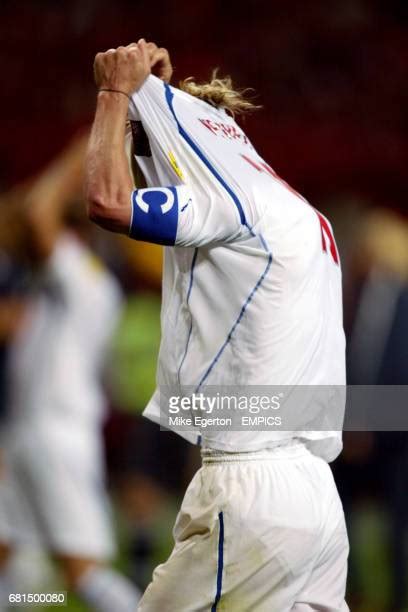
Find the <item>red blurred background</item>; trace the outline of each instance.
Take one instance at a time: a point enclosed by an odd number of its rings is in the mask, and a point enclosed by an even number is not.
[[[238,86],[254,88],[264,109],[247,122],[247,129],[260,151],[272,166],[309,197],[324,196],[350,191],[367,196],[374,202],[404,209],[406,193],[405,173],[408,156],[407,130],[408,6],[404,1],[351,0],[303,2],[299,0],[269,2],[262,0],[247,2],[187,1],[148,2],[117,0],[21,1],[2,0],[0,25],[2,78],[0,164],[3,189],[35,172],[56,153],[76,128],[89,124],[94,106],[95,93],[92,76],[92,62],[96,52],[144,37],[170,49],[175,69],[174,81],[190,75],[205,80],[213,67],[219,66],[221,73],[231,74]]]

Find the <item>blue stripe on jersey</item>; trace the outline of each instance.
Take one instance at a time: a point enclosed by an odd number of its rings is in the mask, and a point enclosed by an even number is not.
[[[195,391],[197,392],[208,377],[214,367],[229,343],[234,332],[241,321],[247,308],[269,271],[273,260],[272,254],[269,247],[261,234],[256,234],[247,222],[243,208],[237,196],[220,175],[211,163],[205,156],[198,146],[188,134],[180,123],[174,111],[173,102],[174,95],[169,85],[164,82],[166,100],[170,110],[176,122],[180,134],[186,141],[214,176],[223,186],[234,202],[239,212],[241,223],[247,227],[253,237],[258,237],[267,256],[267,264],[264,271],[251,291],[242,307],[236,320],[230,330],[225,341],[202,377]],[[191,335],[191,327],[188,335],[187,344],[179,372],[187,354],[187,350]],[[188,299],[190,295],[192,286],[193,263],[192,266]]]
[[[192,260],[190,272],[190,279],[189,286],[186,299],[186,303],[189,303],[190,296],[193,284],[193,277],[195,265],[198,253],[198,248],[195,248],[194,254]],[[185,350],[180,364],[178,370],[178,381],[180,385],[180,373],[186,357],[192,331],[192,318],[190,313],[191,320],[187,340]]]
[[[132,215],[129,236],[135,239],[170,246],[174,245],[176,240],[178,221],[178,201],[177,188],[173,187],[168,187],[164,188],[150,188],[134,190],[132,194]]]
[[[272,263],[272,253],[267,249],[268,257],[267,266],[246,300],[242,307],[238,317],[231,328],[224,343],[221,347],[211,363],[202,377],[195,391],[196,392],[198,391],[208,377],[214,367],[221,356],[224,350],[230,341],[235,330],[241,321],[248,306],[268,273]],[[259,236],[263,245],[267,248],[267,246],[262,236]]]
[[[204,155],[200,149],[189,135],[184,129],[178,120],[173,107],[173,99],[174,95],[170,86],[164,82],[166,99],[170,110],[176,122],[180,134],[186,141],[210,171],[226,190],[234,202],[239,212],[241,223],[249,228],[242,205],[237,196],[227,184],[218,172],[210,162]]]
[[[215,599],[210,612],[216,612],[218,604],[221,598],[222,590],[223,564],[224,566],[224,521],[223,512],[220,512],[218,516],[219,520],[219,528],[218,551],[218,564],[217,571],[216,594]]]

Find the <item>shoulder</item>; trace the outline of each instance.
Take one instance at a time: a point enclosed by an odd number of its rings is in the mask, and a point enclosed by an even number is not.
[[[84,299],[91,299],[95,295],[111,297],[113,301],[120,301],[121,292],[119,283],[114,275],[105,264],[89,247],[73,234],[65,231],[57,240],[54,251],[50,259],[49,266],[54,273],[79,296],[83,295]]]

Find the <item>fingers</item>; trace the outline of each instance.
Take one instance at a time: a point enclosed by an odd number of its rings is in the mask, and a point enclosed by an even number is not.
[[[140,45],[144,44],[147,49],[149,55],[150,63],[150,69],[155,68],[154,73],[160,78],[165,81],[169,82],[171,78],[173,70],[172,67],[168,51],[162,47],[158,47],[155,43],[151,42],[146,42],[143,38],[138,41],[139,46]]]
[[[150,67],[156,66],[159,76],[168,78],[171,76],[172,68],[168,52],[165,48],[159,47],[153,42],[147,42],[143,38],[136,42],[132,42],[125,46],[120,46],[116,49],[113,48],[109,49],[103,53],[98,53],[95,59],[101,60],[101,56],[114,55],[120,51],[121,55],[124,51],[134,51],[138,49],[141,51],[144,46],[147,50],[150,62]]]
[[[141,54],[141,58],[144,69],[148,72],[150,72],[151,66],[149,51],[147,45],[146,41],[143,39],[141,39],[138,44],[138,48],[139,48]]]
[[[149,54],[150,59],[152,58],[154,54],[157,50],[158,49],[157,45],[153,42],[146,42],[146,44]],[[140,42],[145,39],[140,39],[139,42],[140,44]]]
[[[170,59],[168,51],[164,48],[158,48],[151,59],[151,68],[155,66],[157,74],[164,82],[169,82],[171,78],[173,70]]]
[[[148,42],[143,38],[136,42],[132,42],[126,46],[120,46],[116,49],[112,48],[102,53],[98,53],[95,58],[94,67],[95,81],[99,87],[108,81],[111,82],[120,65],[120,75],[124,77],[121,81],[126,81],[127,87],[134,83],[130,73],[133,69],[135,76],[138,72],[145,79],[154,67],[154,73],[165,82],[169,82],[173,72],[168,51],[152,42]],[[129,74],[125,79],[125,65],[127,65]],[[140,82],[140,78],[136,80]]]
[[[171,78],[173,70],[167,49],[161,47],[159,48],[156,43],[146,41],[142,38],[136,43],[130,43],[127,48],[139,47],[141,49],[144,45],[147,50],[150,62],[150,69],[155,68],[154,73],[155,74],[164,81],[169,82]]]
[[[150,73],[150,63],[149,52],[145,40],[138,43],[132,43],[126,46],[120,46],[115,49],[109,49],[103,53],[98,53],[95,58],[94,67],[95,82],[98,88],[119,90],[127,94],[137,90]]]

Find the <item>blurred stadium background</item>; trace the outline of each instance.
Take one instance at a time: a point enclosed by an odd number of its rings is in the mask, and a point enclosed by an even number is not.
[[[253,0],[249,2],[195,1],[142,2],[137,0],[3,0],[0,4],[1,76],[0,206],[4,209],[71,143],[73,137],[88,130],[96,101],[91,68],[95,52],[146,37],[169,49],[175,68],[173,82],[190,75],[205,80],[216,65],[222,74],[231,74],[239,87],[253,87],[263,109],[245,120],[245,131],[272,167],[332,220],[343,262],[345,323],[348,340],[348,379],[351,384],[408,384],[408,229],[407,210],[408,120],[408,3],[403,0],[317,0],[308,3],[297,0]],[[108,389],[111,407],[105,429],[109,482],[120,546],[117,564],[143,588],[155,564],[165,559],[171,547],[171,529],[182,492],[199,462],[194,449],[143,421],[139,416],[154,386],[154,373],[159,334],[161,249],[135,243],[92,229],[93,248],[119,278],[127,297],[109,364]],[[346,433],[344,454],[333,466],[349,526],[352,552],[350,560],[349,601],[352,612],[400,612],[408,607],[408,433]],[[4,317],[15,315],[15,303],[25,298],[25,270],[10,256],[8,219],[0,218],[0,299]],[[38,551],[22,552],[19,570],[38,584],[59,585],[59,575]],[[6,382],[3,374],[10,334],[1,328],[2,415],[6,412]],[[72,595],[68,610],[84,610]]]

